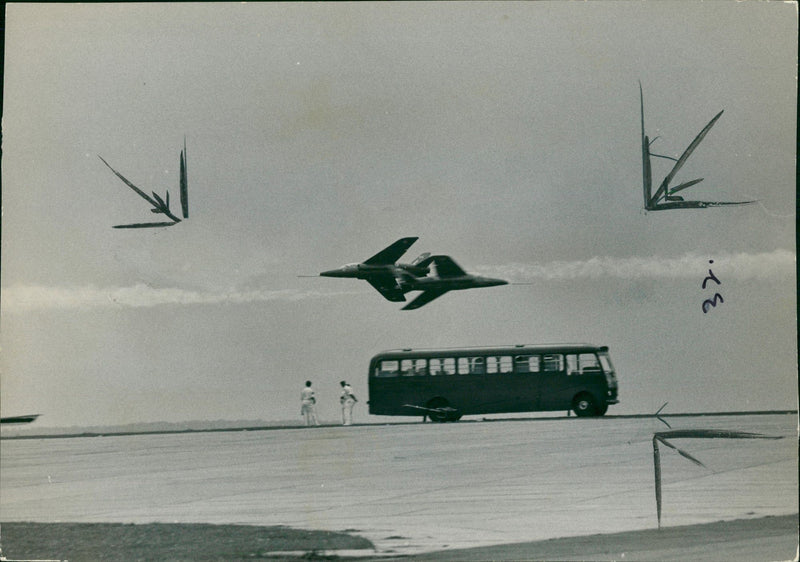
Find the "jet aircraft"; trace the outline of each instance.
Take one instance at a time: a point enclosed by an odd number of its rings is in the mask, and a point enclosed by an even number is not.
[[[400,271],[400,287],[403,292],[416,291],[416,289],[423,292],[401,310],[408,310],[417,309],[437,298],[449,291],[504,285],[509,284],[506,280],[484,277],[468,274],[447,255],[436,255],[427,257],[426,261],[434,262],[436,270],[436,276],[428,277],[418,277],[407,271]]]
[[[336,269],[320,272],[320,276],[330,277],[353,278],[366,280],[388,300],[395,302],[405,302],[404,292],[397,280],[399,273],[405,272],[415,277],[420,276],[425,276],[429,273],[430,253],[424,253],[410,264],[396,264],[398,260],[419,237],[406,237],[398,240],[383,250],[361,263],[351,263]]]

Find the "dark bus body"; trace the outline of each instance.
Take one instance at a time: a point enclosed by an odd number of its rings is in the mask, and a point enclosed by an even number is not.
[[[596,416],[605,414],[609,405],[617,403],[617,380],[606,348],[587,344],[549,344],[493,347],[391,350],[375,355],[370,362],[368,379],[369,395],[369,413],[377,415],[428,416],[435,421],[455,421],[463,415],[572,410],[579,416]]]

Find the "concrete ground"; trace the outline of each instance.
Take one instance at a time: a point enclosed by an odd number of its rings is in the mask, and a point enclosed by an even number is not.
[[[574,418],[483,422],[469,421],[452,424],[375,425],[259,431],[0,441],[0,521],[149,523],[164,522],[270,525],[348,532],[366,537],[376,545],[376,555],[404,555],[657,528],[652,443],[653,432],[668,429],[657,420],[606,417],[597,419]],[[669,419],[675,429],[727,429],[783,436],[781,440],[684,439],[673,442],[703,462],[707,468],[699,467],[662,446],[663,527],[798,513],[797,416],[787,414]]]

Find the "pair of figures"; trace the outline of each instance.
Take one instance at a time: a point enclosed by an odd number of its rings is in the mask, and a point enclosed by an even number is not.
[[[316,405],[315,391],[313,390],[311,381],[306,381],[306,385],[301,392],[301,414],[305,418],[306,426],[309,426],[313,424],[318,426],[319,424],[316,414],[315,403]],[[341,380],[340,384],[342,388],[340,396],[340,402],[342,409],[342,421],[343,425],[352,425],[352,411],[354,404],[358,401],[349,384]]]

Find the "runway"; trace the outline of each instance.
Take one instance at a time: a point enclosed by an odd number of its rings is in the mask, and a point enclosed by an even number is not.
[[[564,537],[656,528],[652,434],[668,428],[654,418],[624,418],[604,417],[460,422],[451,424],[372,425],[252,431],[17,440],[0,441],[0,521],[73,522],[190,522],[271,525],[350,532],[372,540],[379,553],[407,554]],[[779,440],[683,439],[674,443],[704,463],[707,468],[696,466],[669,449],[661,451],[663,490],[663,527],[796,513],[798,509],[797,418],[796,414],[669,418],[674,429],[730,429],[785,437]]]

